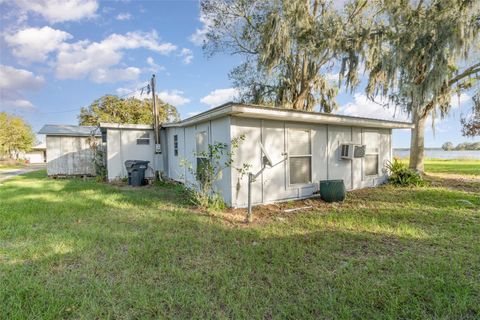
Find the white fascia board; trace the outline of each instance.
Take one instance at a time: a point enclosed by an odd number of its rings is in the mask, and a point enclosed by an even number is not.
[[[207,111],[186,119],[179,122],[170,123],[162,124],[162,127],[181,127],[188,126],[203,122],[208,121],[232,114],[233,109],[233,105],[226,105],[224,106],[218,107]]]
[[[322,124],[328,124],[344,126],[349,126],[373,128],[396,129],[409,129],[413,128],[413,124],[408,122],[401,122],[386,120],[347,116],[295,110],[256,106],[228,103],[178,122],[162,124],[162,127],[184,127],[230,115],[248,118],[268,119],[273,120]]]
[[[142,130],[153,130],[153,125],[143,124],[129,124],[109,123],[100,123],[100,128],[113,129],[123,129]]]
[[[385,120],[356,117],[310,112],[308,112],[282,109],[240,106],[234,106],[232,111],[235,115],[240,117],[255,118],[286,121],[310,123],[327,124],[346,126],[393,129],[408,129],[413,128],[413,124],[406,122],[400,122]]]

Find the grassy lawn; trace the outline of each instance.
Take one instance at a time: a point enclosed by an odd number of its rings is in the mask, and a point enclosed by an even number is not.
[[[4,164],[0,163],[0,170],[15,169],[21,169],[26,167],[26,164],[24,163],[6,164]]]
[[[448,173],[461,175],[472,176],[480,176],[480,160],[461,160],[439,159],[427,159],[424,161],[425,171],[429,173]],[[408,164],[408,159],[401,159],[401,161]]]
[[[427,172],[438,173],[453,173],[467,175],[471,175],[480,176],[480,160],[452,160],[432,159],[428,159],[425,163],[425,169]]]
[[[119,319],[142,318],[324,318],[359,319],[392,318],[479,319],[480,312],[480,181],[451,184],[437,183],[433,186],[421,188],[395,188],[388,186],[351,192],[344,204],[320,204],[311,211],[280,214],[259,219],[249,226],[228,220],[229,213],[206,215],[189,208],[179,187],[158,186],[139,189],[111,186],[83,180],[49,180],[41,170],[17,177],[2,184],[0,190],[0,319],[31,318],[53,319],[64,318],[112,318]]]

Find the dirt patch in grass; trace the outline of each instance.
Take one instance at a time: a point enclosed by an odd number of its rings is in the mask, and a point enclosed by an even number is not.
[[[334,211],[338,208],[345,205],[348,202],[338,203],[328,203],[324,201],[319,197],[312,197],[312,198],[262,205],[257,205],[253,207],[252,214],[253,219],[252,223],[248,224],[245,223],[247,212],[247,208],[228,209],[222,212],[209,213],[212,215],[219,218],[232,225],[243,226],[263,224],[274,221],[285,221],[301,213],[313,211],[320,213],[325,213]]]
[[[460,175],[458,174],[434,173],[429,173],[425,175],[425,180],[433,187],[440,187],[468,192],[480,192],[480,177]]]
[[[386,209],[383,207],[392,201],[396,194],[404,189],[411,190],[411,188],[398,188],[387,184],[374,188],[365,188],[348,192],[345,202],[328,203],[324,201],[319,197],[314,197],[301,200],[295,200],[284,202],[265,205],[258,205],[254,206],[252,211],[253,221],[250,225],[265,224],[274,221],[282,221],[287,220],[299,214],[312,211],[321,214],[328,214],[350,209],[368,209],[373,212]],[[427,188],[444,188],[457,191],[480,194],[480,180],[471,176],[437,173],[429,173],[425,178],[429,186],[424,188],[419,187],[419,191]],[[208,213],[203,211],[195,210],[199,213],[213,216],[222,220],[228,224],[238,226],[249,226],[245,222],[247,211],[246,207],[239,209],[229,209],[222,212]],[[396,203],[395,207],[408,207],[408,204]]]

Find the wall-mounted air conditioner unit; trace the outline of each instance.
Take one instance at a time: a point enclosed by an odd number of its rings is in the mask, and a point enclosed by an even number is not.
[[[341,144],[340,149],[340,158],[343,159],[347,159],[351,160],[354,158],[361,158],[365,156],[365,151],[366,147],[365,145],[351,144]]]

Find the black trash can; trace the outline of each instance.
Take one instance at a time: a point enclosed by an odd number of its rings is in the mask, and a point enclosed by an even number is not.
[[[145,170],[147,169],[149,161],[139,160],[128,160],[126,161],[125,162],[125,166],[127,171],[128,177],[128,184],[134,186],[141,186],[145,184]]]
[[[337,202],[345,200],[346,192],[344,182],[343,180],[320,180],[320,192],[321,198],[327,202]]]
[[[128,185],[131,185],[131,174],[133,170],[133,166],[135,162],[135,160],[129,160],[125,161],[125,166],[127,171],[128,181]]]

